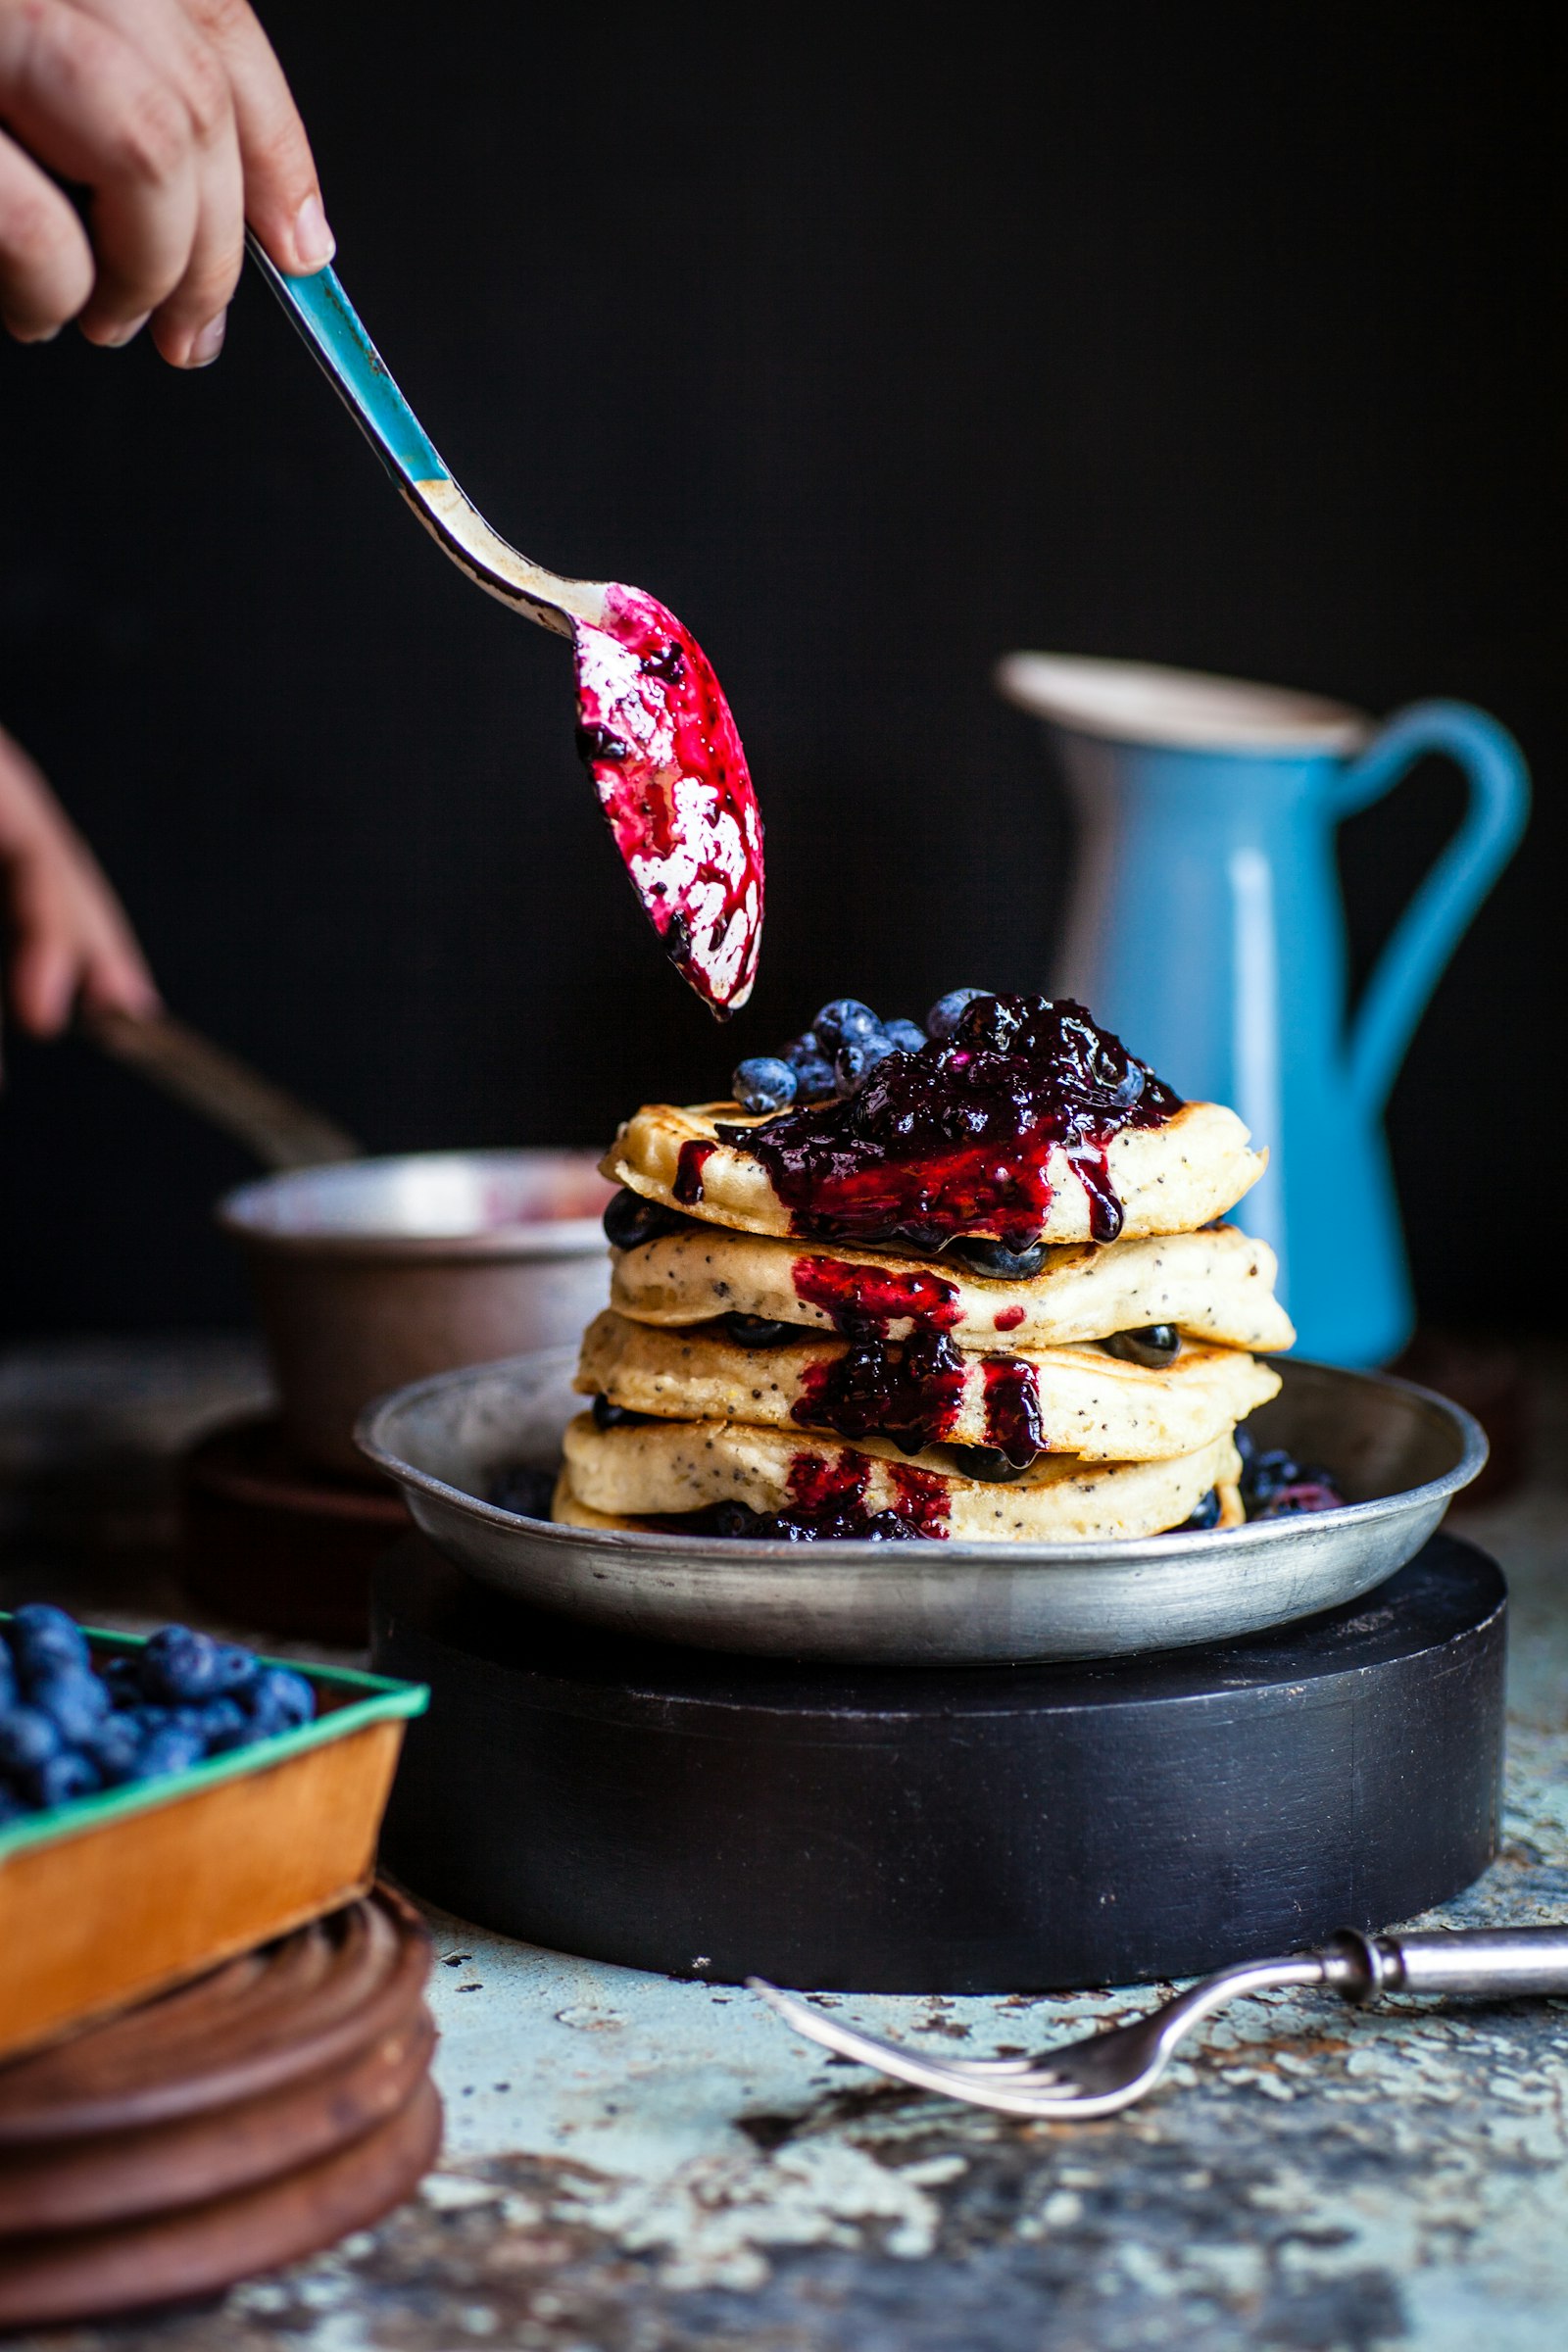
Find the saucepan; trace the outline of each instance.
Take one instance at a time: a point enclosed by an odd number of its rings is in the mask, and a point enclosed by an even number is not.
[[[352,1137],[172,1017],[110,1015],[88,1024],[93,1041],[245,1144],[273,1173],[236,1188],[218,1203],[218,1221],[244,1249],[289,1441],[315,1463],[364,1479],[367,1467],[351,1437],[357,1416],[370,1398],[444,1370],[572,1341],[608,1298],[608,1250],[599,1218],[612,1189],[597,1172],[595,1153],[559,1148],[429,1152],[367,1159]]]

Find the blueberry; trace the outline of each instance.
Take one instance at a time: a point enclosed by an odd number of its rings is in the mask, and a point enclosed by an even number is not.
[[[1251,1513],[1270,1500],[1275,1494],[1298,1479],[1300,1467],[1286,1449],[1276,1448],[1255,1455],[1245,1463],[1241,1484],[1244,1499]]]
[[[945,1253],[982,1277],[999,1280],[1027,1280],[1037,1274],[1046,1261],[1050,1246],[1042,1242],[1036,1243],[1019,1251],[1012,1250],[995,1238],[983,1236],[961,1236],[949,1244]]]
[[[67,1746],[80,1746],[111,1709],[110,1691],[89,1667],[62,1665],[34,1680],[30,1695],[32,1705],[53,1720]]]
[[[629,1188],[622,1187],[612,1198],[603,1213],[603,1228],[611,1246],[625,1250],[635,1249],[681,1228],[688,1220],[660,1201],[645,1199]]]
[[[0,1717],[0,1773],[24,1774],[37,1769],[62,1750],[64,1745],[59,1728],[50,1716],[31,1706],[18,1704]]]
[[[885,1033],[897,1050],[911,1053],[920,1053],[928,1042],[925,1032],[912,1020],[900,1018],[886,1024]]]
[[[182,1712],[180,1720],[186,1721],[201,1735],[207,1753],[218,1754],[248,1743],[253,1735],[251,1721],[239,1697],[225,1695],[208,1701],[196,1708]]]
[[[835,1095],[835,1075],[832,1063],[821,1055],[806,1058],[794,1065],[797,1084],[797,1101],[803,1102],[820,1100]]]
[[[591,1411],[596,1426],[602,1430],[643,1423],[649,1416],[615,1403],[606,1396],[599,1394],[594,1396]]]
[[[224,1694],[243,1693],[256,1679],[261,1670],[260,1662],[254,1652],[237,1643],[219,1642],[217,1645],[216,1675],[218,1691]]]
[[[878,1032],[863,1040],[847,1043],[838,1050],[834,1062],[835,1089],[842,1099],[856,1094],[875,1067],[896,1050],[891,1041]]]
[[[140,1703],[144,1695],[141,1687],[141,1663],[139,1650],[115,1654],[109,1657],[100,1670],[100,1678],[109,1691],[113,1705],[117,1708],[132,1708]]]
[[[1251,1513],[1256,1519],[1265,1520],[1284,1516],[1318,1512],[1345,1506],[1345,1498],[1326,1475],[1319,1471],[1303,1471],[1298,1478],[1275,1489]]]
[[[1014,1465],[1001,1448],[983,1446],[965,1446],[953,1447],[956,1467],[961,1475],[986,1483],[1010,1483],[1022,1476],[1029,1465]]]
[[[1168,1323],[1152,1326],[1118,1332],[1102,1339],[1099,1344],[1102,1350],[1113,1357],[1147,1368],[1158,1369],[1172,1364],[1181,1350],[1180,1333]]]
[[[32,1808],[22,1795],[5,1781],[0,1780],[0,1828],[28,1815]]]
[[[729,1539],[754,1539],[773,1532],[766,1516],[736,1500],[725,1500],[709,1507],[707,1532],[715,1537]]]
[[[160,1779],[188,1769],[203,1758],[204,1742],[200,1732],[190,1724],[171,1721],[152,1730],[141,1744],[125,1779],[133,1783]]]
[[[35,1804],[42,1810],[93,1792],[102,1785],[97,1770],[86,1756],[74,1750],[63,1750],[37,1767],[30,1776],[28,1786]]]
[[[799,1330],[782,1321],[732,1311],[723,1318],[728,1336],[742,1348],[754,1350],[769,1349],[789,1343],[804,1336]]]
[[[972,988],[962,988],[949,992],[937,1001],[928,1013],[925,1026],[930,1039],[946,1040],[953,1034],[965,1007],[973,1001],[988,992]]]
[[[81,1743],[82,1751],[94,1765],[105,1785],[116,1786],[128,1779],[131,1775],[145,1738],[142,1729],[129,1714],[122,1712],[107,1716]]]
[[[1216,1489],[1210,1489],[1200,1500],[1186,1521],[1182,1523],[1179,1532],[1200,1532],[1215,1527],[1221,1515],[1221,1502]]]
[[[148,1641],[142,1654],[141,1686],[151,1698],[174,1704],[219,1695],[222,1687],[220,1646],[211,1637],[180,1625],[164,1627]]]
[[[782,1057],[797,1071],[804,1065],[825,1059],[822,1049],[814,1030],[808,1030],[787,1043],[782,1050]]]
[[[880,1023],[871,1008],[859,1001],[846,998],[832,1001],[817,1013],[812,1025],[823,1056],[831,1059],[847,1045],[863,1042],[880,1032]]]
[[[787,1060],[775,1055],[760,1055],[747,1058],[735,1069],[731,1082],[734,1098],[747,1110],[760,1116],[787,1109],[797,1099],[798,1073]]]
[[[17,1675],[11,1649],[4,1636],[0,1634],[0,1711],[14,1703],[17,1693]]]
[[[126,1712],[127,1718],[143,1737],[174,1720],[176,1710],[165,1705],[143,1701]]]
[[[59,1664],[87,1666],[90,1662],[85,1636],[68,1612],[50,1603],[24,1604],[16,1611],[11,1625],[11,1641],[20,1674],[24,1681]]]
[[[265,1737],[300,1726],[312,1720],[316,1711],[316,1697],[311,1686],[301,1675],[280,1667],[263,1669],[247,1697],[251,1721],[257,1737]]]
[[[496,1507],[524,1516],[545,1520],[549,1519],[556,1481],[555,1472],[512,1465],[498,1473],[492,1485],[489,1499]]]

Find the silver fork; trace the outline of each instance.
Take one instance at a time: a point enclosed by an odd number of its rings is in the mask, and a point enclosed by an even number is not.
[[[866,2034],[756,1977],[746,1980],[796,2032],[830,2050],[916,2086],[1011,2115],[1040,2120],[1086,2120],[1109,2115],[1139,2100],[1159,2081],[1178,2044],[1199,2023],[1234,1999],[1287,1986],[1322,1986],[1360,2006],[1393,1992],[1493,1996],[1568,1994],[1568,1925],[1494,1931],[1460,1931],[1375,1936],[1346,1929],[1320,1949],[1233,1967],[1208,1977],[1143,2018],[1031,2056],[964,2060],[929,2057],[911,2047]]]

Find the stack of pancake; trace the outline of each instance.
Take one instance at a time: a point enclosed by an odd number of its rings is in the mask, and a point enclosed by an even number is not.
[[[1082,1088],[1060,1091],[1060,1059],[1042,1059],[1058,1007],[1036,998],[983,1001],[1025,1010],[995,1026],[887,1058],[853,1102],[831,1101],[759,1120],[732,1104],[646,1106],[622,1128],[604,1170],[626,1189],[612,1217],[612,1304],[586,1332],[576,1386],[595,1402],[569,1425],[552,1515],[565,1524],[807,1541],[839,1538],[1094,1542],[1241,1522],[1236,1425],[1281,1386],[1253,1351],[1289,1348],[1295,1334],[1272,1290],[1276,1263],[1267,1246],[1219,1221],[1265,1166],[1233,1111],[1179,1100],[1082,1015],[1097,1059]],[[994,1044],[1015,1030],[1035,1058],[1006,1056]]]

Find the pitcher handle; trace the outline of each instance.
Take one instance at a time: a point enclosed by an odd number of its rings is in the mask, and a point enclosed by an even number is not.
[[[1369,1110],[1380,1110],[1431,995],[1462,933],[1514,850],[1529,818],[1529,773],[1519,747],[1501,723],[1467,704],[1437,700],[1413,705],[1394,716],[1341,780],[1335,801],[1341,817],[1367,806],[1391,790],[1421,755],[1446,752],[1466,774],[1471,794],[1463,820],[1445,852],[1424,878],[1389,940],[1364,990],[1348,1044],[1348,1077],[1355,1100]]]

